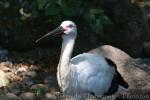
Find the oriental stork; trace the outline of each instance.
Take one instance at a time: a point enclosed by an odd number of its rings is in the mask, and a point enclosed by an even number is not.
[[[116,67],[116,65],[110,60],[106,58],[101,55],[99,55],[89,52],[80,54],[72,58],[71,57],[73,50],[73,49],[77,35],[77,28],[75,23],[71,21],[63,21],[60,26],[47,34],[43,36],[36,41],[37,42],[42,39],[48,36],[52,36],[61,35],[63,40],[60,58],[59,63],[57,69],[57,77],[58,83],[63,93],[67,95],[76,95],[91,94],[97,96],[102,96],[106,94],[112,94],[118,90],[119,89],[117,89],[119,85],[124,87],[126,88],[128,87],[124,80],[122,79],[121,75],[117,72]]]

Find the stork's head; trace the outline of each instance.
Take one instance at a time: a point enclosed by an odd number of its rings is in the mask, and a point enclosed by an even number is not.
[[[64,33],[63,31],[64,35],[74,34],[77,33],[76,24],[74,22],[70,21],[63,21],[60,26],[61,27],[64,29]]]
[[[76,38],[77,32],[76,24],[74,22],[70,21],[63,21],[59,27],[46,34],[37,40],[35,41],[37,42],[44,38],[48,36],[52,36],[61,35],[64,39],[65,37],[72,38]]]

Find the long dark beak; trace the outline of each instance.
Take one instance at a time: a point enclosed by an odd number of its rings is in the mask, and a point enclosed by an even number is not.
[[[35,41],[36,43],[45,38],[49,36],[54,37],[54,36],[62,34],[64,32],[64,28],[60,26],[60,27],[57,28],[46,34],[40,38]]]

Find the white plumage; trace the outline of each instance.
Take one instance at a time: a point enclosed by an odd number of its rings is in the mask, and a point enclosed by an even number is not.
[[[87,92],[91,93],[91,92],[95,94],[96,95],[102,95],[107,92],[110,87],[111,83],[115,73],[115,71],[114,67],[108,65],[108,64],[105,59],[101,56],[98,56],[93,54],[87,53],[83,53],[85,54],[81,54],[71,59],[71,63],[70,67],[72,67],[73,72],[77,74],[71,78],[77,77],[77,79],[75,79],[77,82],[77,91],[81,92],[81,94],[84,90],[85,94]],[[71,92],[70,90],[69,92]]]
[[[101,96],[105,94],[110,89],[113,79],[116,74],[116,71],[114,67],[115,64],[103,57],[103,56],[90,53],[86,53],[80,54],[76,56],[71,59],[71,57],[77,34],[77,29],[75,23],[71,21],[65,21],[61,23],[60,27],[47,34],[38,40],[37,41],[49,35],[51,35],[53,36],[57,34],[61,35],[63,39],[61,54],[57,70],[57,75],[58,83],[63,93],[67,95],[81,95],[86,94],[101,95]]]
[[[70,95],[80,95],[86,93],[93,93],[96,95],[103,95],[107,92],[111,85],[113,78],[115,74],[115,68],[111,66],[108,64],[103,56],[87,53],[80,54],[70,59],[75,41],[77,33],[76,26],[72,21],[64,21],[63,23],[62,21],[61,27],[62,27],[66,30],[62,36],[63,40],[62,49],[60,60],[59,62],[57,76],[59,85],[64,93]],[[72,26],[73,27],[68,27],[68,26]],[[67,30],[66,28],[67,26]]]

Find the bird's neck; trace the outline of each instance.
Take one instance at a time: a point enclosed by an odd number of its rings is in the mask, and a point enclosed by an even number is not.
[[[61,67],[63,67],[64,70],[64,67],[69,67],[71,57],[74,45],[75,41],[75,39],[71,39],[67,38],[65,39],[63,39],[62,50],[61,51],[61,55],[59,63],[60,68]]]
[[[61,54],[59,62],[57,72],[58,70],[57,74],[58,82],[62,89],[62,90],[66,90],[64,89],[67,88],[66,81],[70,79],[69,74],[71,74],[71,70],[69,69],[71,69],[70,65],[70,61],[74,45],[75,41],[75,39],[65,38],[63,38],[63,42],[62,47]]]

